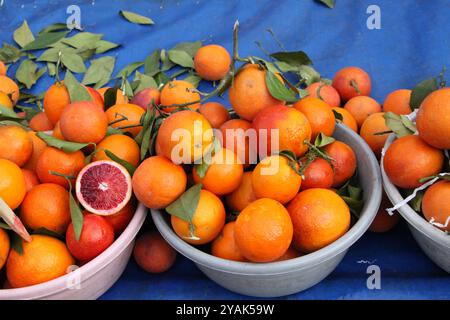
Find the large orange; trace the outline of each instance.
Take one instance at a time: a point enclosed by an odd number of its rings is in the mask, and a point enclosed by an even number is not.
[[[246,207],[252,202],[256,200],[256,197],[253,191],[252,182],[252,172],[244,172],[241,182],[238,188],[231,193],[226,196],[226,202],[229,208],[235,211],[242,211]]]
[[[29,122],[29,128],[33,130],[38,132],[41,131],[49,131],[53,129],[54,125],[50,121],[47,116],[45,112],[41,112],[33,116]]]
[[[235,153],[229,149],[221,148],[211,158],[210,162],[205,175],[202,179],[197,173],[197,169],[195,166],[192,172],[193,178],[196,183],[201,183],[205,189],[210,191],[217,195],[224,195],[230,193],[239,187],[243,174],[243,165],[239,162]]]
[[[4,229],[0,228],[0,270],[2,270],[2,269],[5,264],[6,263],[10,248],[10,242],[8,234]]]
[[[399,115],[406,115],[412,112],[410,105],[410,99],[412,91],[407,89],[400,89],[392,92],[388,94],[388,95],[385,99],[383,104],[383,108],[384,112],[392,112]]]
[[[200,94],[196,90],[193,84],[189,82],[182,80],[172,80],[165,85],[161,91],[160,100],[161,105],[164,106],[164,111],[169,112],[176,110],[178,106],[183,105],[190,108],[190,109],[195,110],[200,106]]]
[[[429,94],[422,103],[417,114],[416,123],[419,135],[423,140],[435,148],[444,149],[450,149],[450,88],[443,88]]]
[[[229,260],[236,261],[246,261],[245,257],[241,253],[239,249],[236,244],[234,233],[235,223],[234,221],[227,223],[224,227],[222,231],[219,235],[214,241],[211,246],[211,254],[217,257]]]
[[[80,150],[72,153],[68,153],[53,147],[46,147],[42,152],[38,159],[36,166],[36,172],[40,181],[43,183],[56,183],[68,189],[69,184],[65,178],[53,174],[50,172],[54,172],[73,177],[71,180],[73,186],[75,179],[78,174],[85,165],[85,159],[84,155]]]
[[[315,139],[321,132],[326,135],[330,136],[334,133],[335,125],[335,117],[330,106],[325,102],[318,98],[310,97],[309,96],[300,100],[294,104],[294,108],[302,112],[307,118],[312,130],[311,140],[314,141]]]
[[[128,97],[124,94],[122,90],[118,89],[117,91],[115,104],[127,104],[129,101]],[[104,101],[104,96],[107,90],[111,88],[109,87],[102,87],[104,88],[97,89],[97,91],[101,96]]]
[[[155,209],[160,209],[164,208],[177,199],[185,190],[187,181],[187,177],[182,167],[173,163],[165,157],[159,156],[154,156],[148,158],[141,163],[135,172],[132,178],[132,184],[134,193],[140,202],[144,203],[148,208]]]
[[[231,150],[236,153],[239,159],[244,165],[246,167],[257,162],[257,135],[251,128],[252,126],[250,122],[240,119],[230,119],[220,126],[222,142],[223,147]]]
[[[32,188],[25,197],[21,206],[20,217],[25,226],[33,230],[37,230],[43,228],[63,235],[71,221],[69,202],[69,195],[68,191],[58,184],[50,183],[43,183]]]
[[[324,147],[324,151],[332,158],[332,163],[334,171],[333,187],[339,187],[352,177],[356,170],[357,165],[357,161],[356,156],[353,150],[346,144],[340,141],[334,141],[334,142]]]
[[[0,75],[0,91],[5,93],[9,95],[11,95],[12,103],[13,101],[14,105],[16,104],[19,98],[20,91],[18,85],[10,78],[4,75]]]
[[[342,116],[342,118],[341,122],[352,130],[357,133],[358,131],[358,126],[356,121],[352,114],[345,109],[340,107],[334,107],[331,109],[338,113]]]
[[[106,137],[97,145],[97,152],[93,158],[94,161],[103,160],[110,160],[104,150],[108,150],[121,159],[126,161],[136,167],[138,165],[140,158],[140,149],[138,145],[135,140],[125,135],[118,134],[114,134]]]
[[[156,149],[158,154],[162,155],[176,163],[192,163],[202,157],[205,152],[210,149],[213,138],[213,132],[211,126],[204,116],[196,112],[188,110],[184,110],[172,114],[164,120],[159,129],[156,141]]]
[[[228,72],[230,68],[231,58],[229,54],[225,48],[219,45],[212,44],[201,47],[197,52],[194,57],[194,63],[195,69],[198,75],[203,79],[211,81],[216,81],[221,79],[225,77]]]
[[[31,235],[32,241],[28,242],[22,241],[23,255],[19,254],[15,250],[11,250],[6,267],[7,279],[13,288],[25,287],[38,284],[55,279],[66,274],[69,267],[75,264],[75,261],[69,252],[65,244],[61,241],[55,238],[48,236],[35,234]]]
[[[384,112],[376,113],[370,115],[363,123],[360,130],[360,134],[361,136],[379,159],[381,152],[388,137],[390,133],[386,133],[381,135],[379,133],[385,132],[389,132],[390,128],[385,124]]]
[[[109,108],[106,113],[108,119],[108,123],[114,128],[121,129],[125,133],[130,133],[134,137],[136,137],[142,129],[141,119],[146,110],[137,105],[132,104],[128,103],[129,104],[117,104]]]
[[[238,248],[244,257],[253,262],[268,262],[273,261],[281,257],[288,249],[291,243],[293,235],[293,226],[288,212],[285,207],[273,199],[263,198],[253,202],[240,213],[235,224],[235,240]]]
[[[334,171],[332,167],[325,159],[318,157],[311,162],[307,165],[304,171],[304,178],[301,185],[301,190],[304,190],[312,188],[323,188],[327,189],[332,187],[334,180]],[[301,165],[306,164],[307,159],[302,159]]]
[[[328,245],[336,240],[346,233],[350,225],[350,212],[346,202],[333,191],[328,189],[312,188],[301,192],[292,200],[287,208],[290,214],[294,228],[294,245],[302,252],[309,253],[320,249]]]
[[[234,78],[232,84],[229,90],[229,97],[231,106],[240,117],[251,122],[258,112],[267,107],[280,104],[283,102],[274,98],[273,98],[268,89],[265,80],[266,71],[256,64],[247,64]]]
[[[47,145],[43,140],[38,137],[34,131],[28,131],[27,133],[30,138],[32,142],[33,148],[32,146],[33,151],[30,157],[23,167],[23,168],[35,171],[36,166],[38,159],[40,155],[46,147]]]
[[[359,128],[368,116],[374,113],[377,113],[382,111],[381,107],[377,101],[370,97],[366,96],[356,96],[348,101],[343,107],[353,116],[357,123]]]
[[[65,107],[71,103],[69,93],[66,87],[63,82],[56,82],[45,92],[43,101],[44,111],[50,121],[54,126],[58,122]]]
[[[13,125],[7,125],[5,126],[0,126],[0,146],[2,146],[0,149],[0,158],[11,160],[19,166],[23,166],[30,158],[33,152],[33,144],[26,130],[19,126]]]
[[[252,174],[252,187],[256,198],[268,198],[276,200],[281,203],[284,204],[290,201],[299,192],[302,181],[301,177],[290,165],[287,158],[283,156],[275,155],[263,159],[255,168]]]
[[[230,119],[230,117],[228,111],[225,106],[219,103],[215,102],[210,102],[203,104],[200,106],[198,111],[207,119],[213,128],[218,128],[224,123]]]
[[[437,174],[441,171],[444,161],[444,156],[441,150],[434,148],[423,141],[419,136],[413,135],[408,135],[395,140],[389,147],[386,152],[383,162],[385,171],[392,183],[401,188],[415,188],[421,185],[420,179]]]
[[[306,90],[308,91],[309,97],[318,98],[319,98],[329,105],[331,107],[340,107],[340,103],[341,103],[339,94],[335,88],[322,82],[315,82],[307,87]]]
[[[312,134],[311,126],[306,116],[301,112],[291,107],[280,105],[270,106],[260,111],[255,117],[253,121],[252,126],[258,137],[258,151],[261,158],[278,152],[284,150],[289,150],[293,152],[298,156],[305,154],[308,149],[308,145],[304,141],[310,141]]]
[[[14,106],[13,103],[9,97],[8,94],[5,93],[0,91],[0,105],[9,109],[13,110]]]
[[[450,231],[450,207],[448,203],[448,199],[450,199],[450,181],[439,181],[428,188],[425,193],[423,197],[422,204],[422,210],[425,217],[427,221],[432,222],[438,223],[444,226],[439,228],[445,231]]]
[[[369,76],[365,71],[358,67],[350,66],[351,67],[346,67],[338,71],[335,75],[333,79],[332,85],[338,92],[342,99],[342,100],[346,101],[356,96],[363,95],[363,96],[370,95],[371,89],[371,80]]]
[[[186,221],[174,215],[171,216],[171,223],[174,230],[184,241],[196,245],[209,243],[217,237],[225,224],[225,209],[220,199],[212,193],[206,190],[201,190],[199,201],[192,218],[192,226]]]

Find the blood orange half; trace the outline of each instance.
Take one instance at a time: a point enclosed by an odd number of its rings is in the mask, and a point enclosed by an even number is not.
[[[115,162],[107,160],[93,162],[82,169],[77,177],[76,184],[76,196],[83,207],[90,212],[96,214],[105,216],[115,214],[125,207],[130,200],[132,194],[131,177],[127,170],[121,165]]]

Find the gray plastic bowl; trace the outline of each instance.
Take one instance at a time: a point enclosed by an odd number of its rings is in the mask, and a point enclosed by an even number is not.
[[[338,124],[335,131],[334,137],[350,145],[357,155],[358,163],[358,169],[361,185],[364,191],[364,205],[360,218],[345,235],[326,247],[308,255],[285,261],[269,263],[252,263],[231,261],[212,256],[185,242],[176,235],[172,229],[167,214],[156,210],[150,211],[156,226],[164,238],[179,252],[194,262],[200,270],[216,283],[234,292],[255,297],[277,297],[292,294],[305,290],[318,283],[326,277],[333,271],[343,258],[350,246],[358,240],[369,227],[377,212],[380,204],[382,191],[379,166],[375,157],[365,142],[355,133],[343,125]]]
[[[428,223],[422,216],[413,210],[410,206],[406,204],[397,210],[408,223],[409,228],[414,238],[420,247],[429,258],[436,264],[450,274],[450,236],[445,234],[444,232]],[[383,163],[384,155],[381,161],[381,165],[383,184],[386,193],[391,202],[394,204],[398,203],[404,199],[398,189],[390,180],[387,176],[384,170]],[[387,140],[383,150],[386,150],[390,146],[395,139],[395,135],[391,134]]]

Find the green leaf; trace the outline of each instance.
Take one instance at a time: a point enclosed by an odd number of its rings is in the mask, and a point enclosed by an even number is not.
[[[69,92],[71,102],[84,101],[92,101],[92,98],[87,89],[81,84],[78,81],[72,74],[70,71],[66,71],[65,80],[64,78],[64,83]]]
[[[84,217],[80,208],[73,195],[71,191],[72,187],[69,179],[67,179],[69,182],[69,202],[71,218],[72,223],[76,240],[79,241],[81,234],[83,226]]]
[[[154,78],[159,88],[159,86],[163,86],[170,82],[170,78],[163,72],[160,72],[156,74]]]
[[[297,161],[297,157],[296,157],[295,153],[290,150],[283,150],[279,152],[279,155],[282,156],[286,157],[289,160],[295,162]]]
[[[174,63],[183,67],[190,68],[194,69],[194,64],[193,59],[186,51],[178,50],[169,50],[168,52],[168,56],[170,60]]]
[[[71,71],[75,73],[82,73],[86,72],[86,68],[84,64],[83,60],[79,55],[72,53],[63,53],[61,56],[61,61],[64,66]]]
[[[62,38],[61,42],[70,46],[77,49],[82,48],[88,48],[93,49],[97,48],[98,44],[98,43],[103,36],[103,34],[96,34],[88,32],[81,32],[69,38],[63,39]]]
[[[425,192],[423,191],[418,191],[416,195],[409,203],[409,204],[413,210],[414,210],[417,212],[421,212],[421,209],[423,197]],[[411,190],[411,194],[413,191],[414,190]]]
[[[322,132],[320,132],[318,136],[316,138],[314,144],[316,147],[321,148],[334,142],[336,140],[332,137],[330,137],[326,135]]]
[[[143,65],[144,65],[144,62],[134,62],[127,65],[119,71],[115,77],[116,78],[121,78],[130,76],[134,71]]]
[[[30,89],[37,81],[46,71],[46,67],[39,69],[38,70],[37,64],[30,60],[23,60],[16,72],[16,79],[21,83],[25,85],[27,89]]]
[[[160,59],[162,63],[161,71],[165,71],[169,70],[176,65],[168,58],[167,51],[163,49],[162,48],[160,55]]]
[[[105,56],[91,61],[91,64],[84,77],[82,83],[86,85],[94,84],[96,89],[104,86],[111,80],[111,76],[113,72],[115,64],[115,58],[110,56]]]
[[[0,105],[0,118],[5,119],[3,118],[14,119],[21,119],[13,110],[2,105]]]
[[[96,49],[88,49],[83,48],[75,50],[76,54],[77,54],[81,57],[83,61],[89,60],[95,53]]]
[[[343,121],[343,117],[342,114],[333,109],[334,110],[332,110],[336,120],[337,120],[341,122]]]
[[[40,30],[38,34],[47,33],[48,33],[56,31],[68,30],[67,25],[66,23],[56,23],[49,25],[44,28],[41,30]]]
[[[61,150],[65,152],[72,153],[82,149],[89,145],[88,143],[79,143],[66,141],[58,139],[54,137],[43,132],[37,132],[36,135],[44,141],[49,146],[54,147]]]
[[[11,229],[6,223],[2,222],[0,222],[0,228],[6,230],[11,230]]]
[[[136,86],[133,86],[134,92],[138,92],[144,89],[149,88],[158,88],[158,85],[153,77],[143,74],[136,70],[135,77],[132,83],[136,83]]]
[[[410,105],[412,109],[416,109],[419,108],[423,100],[432,92],[438,89],[437,79],[436,78],[432,78],[423,81],[413,88],[410,99]]]
[[[50,48],[46,50],[37,58],[37,61],[53,62],[56,63],[59,59],[59,55],[60,51],[62,55],[63,51],[66,51],[59,48]],[[73,52],[74,52],[74,50],[70,50]]]
[[[60,32],[52,32],[39,34],[37,38],[33,41],[27,44],[27,45],[22,49],[26,51],[43,49],[48,47],[58,41],[65,37],[68,33],[68,31],[62,31]]]
[[[319,73],[312,67],[307,65],[304,65],[299,67],[298,75],[301,77],[302,81],[305,85],[309,85],[315,82],[319,82],[321,78]]]
[[[317,1],[327,6],[327,7],[332,9],[333,7],[334,9],[335,4],[335,0],[315,0]]]
[[[136,138],[136,142],[140,145],[140,156],[141,160],[144,160],[147,154],[150,150],[150,142],[152,133],[155,123],[156,116],[156,112],[155,108],[148,108],[145,113],[143,117],[143,128],[140,133]]]
[[[24,54],[21,50],[14,46],[7,43],[3,43],[3,45],[1,49],[0,50],[0,60],[4,62],[5,63],[14,63],[20,59]]]
[[[154,23],[155,22],[151,19],[147,17],[128,11],[121,10],[120,13],[125,19],[132,23],[146,25],[153,25]]]
[[[18,45],[23,48],[24,47],[29,43],[35,40],[35,39],[30,29],[26,20],[24,20],[22,24],[19,28],[15,30],[13,34],[13,38]]]
[[[385,122],[387,127],[388,127],[395,133],[397,137],[402,137],[408,135],[414,134],[416,130],[414,124],[405,116],[403,116],[397,115],[391,112],[386,112],[384,115]]]
[[[25,113],[25,115],[24,119],[28,121],[29,121],[36,115],[42,112],[40,109],[33,107],[26,107],[18,105],[14,106]]]
[[[162,50],[158,49],[154,51],[148,56],[147,57],[144,62],[144,73],[149,76],[153,76],[160,71],[160,61],[161,51]]]
[[[24,254],[23,253],[23,243],[21,238],[20,237],[20,236],[15,233],[10,233],[10,242],[11,248],[15,251],[20,255]]]
[[[298,100],[294,92],[286,87],[276,76],[273,72],[272,72],[268,70],[266,72],[265,81],[269,91],[272,96],[276,99],[288,102],[289,103],[293,103],[297,101],[299,101]]]
[[[270,55],[272,57],[277,60],[281,62],[283,62],[290,66],[299,68],[303,65],[308,65],[313,64],[311,60],[305,52],[301,51],[293,51],[291,52],[277,52]]]
[[[97,42],[96,50],[95,53],[98,54],[104,53],[108,51],[116,48],[120,46],[120,45],[109,41],[103,40],[101,40]]]
[[[106,136],[109,136],[115,134],[121,134],[121,135],[125,133],[119,129],[111,127],[113,126],[108,126],[108,127],[107,131]]]
[[[196,184],[183,193],[181,196],[167,207],[166,206],[166,211],[170,214],[176,216],[181,219],[190,223],[192,223],[192,219],[195,212],[197,208],[200,197],[202,186],[201,184]]]
[[[198,76],[194,74],[191,74],[189,75],[182,80],[189,82],[195,87],[197,87],[201,81],[202,80],[201,77]]]
[[[122,159],[117,156],[109,150],[105,149],[104,151],[106,154],[111,160],[116,162],[123,166],[129,173],[132,177],[136,169],[133,165],[125,160]]]
[[[202,41],[196,41],[194,42],[183,42],[179,43],[172,48],[172,50],[184,51],[193,58],[202,45]]]
[[[104,104],[105,110],[109,109],[111,106],[115,105],[117,100],[118,88],[115,87],[107,89],[104,95]]]
[[[49,230],[45,228],[42,227],[35,230],[34,230],[33,234],[36,234],[45,235],[60,239],[60,240],[64,240],[64,237],[60,234],[56,232]]]

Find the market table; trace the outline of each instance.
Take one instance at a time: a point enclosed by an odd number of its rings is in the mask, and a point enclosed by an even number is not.
[[[82,28],[87,31],[105,34],[105,39],[122,44],[122,48],[105,54],[117,55],[116,72],[129,63],[143,60],[155,48],[169,48],[181,41],[203,40],[207,43],[219,43],[231,50],[232,43],[231,32],[235,20],[240,20],[240,52],[243,57],[250,54],[264,56],[254,41],[259,41],[268,52],[281,50],[266,29],[270,28],[287,50],[303,50],[309,54],[317,70],[328,79],[343,66],[354,65],[364,68],[371,76],[373,84],[372,96],[381,102],[390,91],[400,88],[411,88],[421,80],[438,74],[445,65],[449,66],[450,2],[445,0],[423,1],[337,0],[336,8],[329,9],[312,0],[257,0],[253,1],[211,0],[109,1],[90,0],[73,2],[80,7]],[[367,234],[353,246],[339,267],[322,283],[305,292],[287,298],[297,299],[368,299],[372,298],[395,299],[450,299],[450,277],[427,259],[414,242],[404,224],[387,234]],[[101,298],[106,299],[210,299],[243,298],[217,286],[200,273],[191,262],[179,256],[176,266],[166,274],[154,276],[140,271],[132,261],[120,280]],[[26,19],[34,33],[51,23],[65,22],[68,16],[66,9],[71,3],[60,0],[42,1],[0,0],[0,40],[10,42],[13,31]],[[117,13],[122,9],[137,12],[151,17],[155,22],[155,26],[140,26],[124,21]],[[382,274],[381,290],[369,290],[366,285],[367,275],[366,270],[371,263],[379,266]],[[381,15],[381,29],[368,29],[367,20],[372,13],[367,11],[370,5],[377,5]],[[31,92],[38,93],[47,89],[53,79],[47,78],[39,81]],[[209,90],[208,86],[202,85],[200,90]]]

